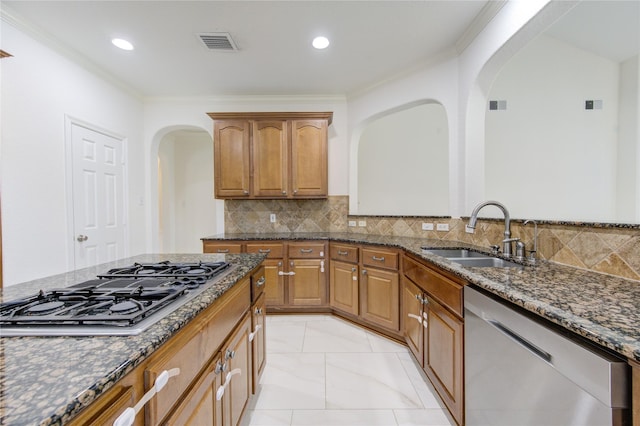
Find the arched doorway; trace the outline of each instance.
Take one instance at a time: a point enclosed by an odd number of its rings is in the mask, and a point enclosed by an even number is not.
[[[217,214],[216,201],[213,196],[213,145],[211,135],[201,128],[174,129],[162,137],[158,146],[157,166],[158,170],[158,210],[159,248],[160,252],[187,253],[202,252],[201,238],[216,234]]]

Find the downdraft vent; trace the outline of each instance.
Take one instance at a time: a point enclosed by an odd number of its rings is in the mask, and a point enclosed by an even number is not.
[[[239,50],[231,37],[229,33],[202,33],[198,35],[201,40],[208,49],[212,50],[233,51]]]

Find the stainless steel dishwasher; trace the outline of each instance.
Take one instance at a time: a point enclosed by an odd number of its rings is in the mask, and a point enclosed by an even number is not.
[[[464,289],[465,323],[465,415],[467,425],[516,426],[525,425],[550,426],[624,425],[630,423],[630,385],[628,365],[624,360],[544,321],[478,289],[469,286]]]

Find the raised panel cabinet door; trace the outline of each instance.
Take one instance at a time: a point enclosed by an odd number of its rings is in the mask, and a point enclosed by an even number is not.
[[[286,304],[285,283],[284,276],[279,274],[283,271],[283,259],[265,259],[263,263],[266,282],[265,284],[266,302],[267,307],[273,307],[282,306]]]
[[[203,425],[222,426],[222,401],[216,397],[217,391],[223,383],[224,376],[223,365],[220,354],[211,363],[207,369],[181,403],[169,416],[163,424],[169,426],[198,426]]]
[[[399,322],[399,299],[400,298],[398,273],[394,272],[369,268],[363,268],[361,273],[360,286],[360,314],[362,318],[373,323],[394,331],[400,332]]]
[[[291,134],[291,187],[293,197],[326,197],[328,193],[327,126],[327,120],[293,120]]]
[[[421,289],[408,279],[403,277],[402,284],[402,311],[403,333],[407,344],[416,359],[421,366],[424,366],[423,351],[423,340],[424,336],[422,300],[424,296]]]
[[[251,317],[248,313],[237,327],[234,333],[230,338],[229,342],[222,352],[222,361],[228,366],[225,373],[224,384],[225,390],[222,398],[223,412],[223,424],[226,426],[236,426],[239,424],[251,394],[252,384],[253,379],[252,372],[252,365],[250,335],[251,331]]]
[[[259,383],[259,379],[263,371],[266,364],[266,313],[265,294],[263,293],[252,307],[252,331],[250,337],[252,343],[253,381],[252,392],[256,394]]]
[[[330,299],[330,305],[334,308],[350,313],[354,315],[358,315],[358,294],[359,290],[358,281],[358,265],[336,261],[331,261],[330,272],[330,287],[329,291]]]
[[[288,197],[288,166],[289,148],[287,121],[253,121],[252,145],[253,153],[253,197]]]
[[[250,121],[214,121],[214,185],[216,198],[245,198],[250,196]]]
[[[289,271],[291,275],[288,276],[289,300],[289,305],[294,306],[327,306],[327,285],[325,261],[318,259],[299,259],[294,261],[289,262]]]
[[[458,424],[462,424],[463,412],[463,323],[434,300],[429,298],[426,308],[427,315],[426,334],[424,349],[424,368],[427,375],[430,379]]]

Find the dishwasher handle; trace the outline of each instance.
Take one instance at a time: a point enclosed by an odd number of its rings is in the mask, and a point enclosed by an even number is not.
[[[530,342],[498,321],[491,319],[483,318],[486,322],[503,334],[524,348],[531,353],[544,361],[549,364],[553,365],[552,360],[552,355]]]

